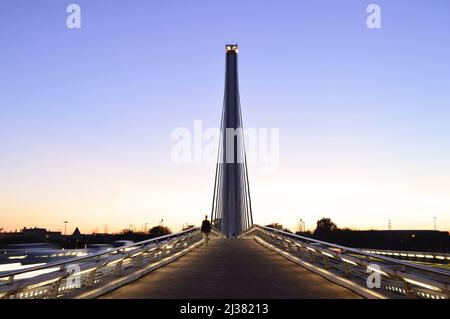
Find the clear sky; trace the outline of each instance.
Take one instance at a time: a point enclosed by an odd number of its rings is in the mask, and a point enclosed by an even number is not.
[[[63,220],[69,220],[68,231],[79,225],[82,232],[119,230],[134,225],[139,229],[146,221],[152,226],[160,221],[178,231],[183,223],[198,223],[210,209],[214,176],[214,164],[175,164],[171,159],[171,132],[178,127],[192,128],[195,120],[203,120],[206,127],[217,127],[220,121],[224,82],[224,45],[229,42],[239,42],[241,101],[245,127],[280,128],[280,153],[279,170],[270,174],[262,172],[257,165],[249,165],[254,220],[259,223],[279,222],[294,229],[301,217],[311,229],[318,218],[330,217],[341,227],[386,229],[390,218],[394,229],[432,229],[435,216],[440,230],[450,230],[450,2],[446,0],[397,0],[393,1],[333,0],[288,1],[236,0],[223,1],[73,0],[1,0],[0,10],[0,228],[11,230],[34,226],[63,230]],[[71,2],[81,5],[82,29],[66,28],[66,8]],[[382,11],[382,29],[368,30],[366,7],[371,3],[380,4]]]

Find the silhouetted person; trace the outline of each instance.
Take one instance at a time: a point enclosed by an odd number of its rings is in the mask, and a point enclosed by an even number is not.
[[[206,214],[205,216],[205,220],[203,220],[201,228],[201,231],[203,235],[204,245],[207,246],[208,244],[209,239],[209,235],[211,231],[211,224],[208,220],[208,216]]]

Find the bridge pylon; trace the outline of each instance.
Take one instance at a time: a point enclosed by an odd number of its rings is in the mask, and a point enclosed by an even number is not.
[[[252,210],[244,136],[244,132],[240,102],[238,75],[238,46],[234,44],[230,45],[226,45],[226,65],[225,90],[221,122],[219,150],[217,160],[211,216],[212,223],[216,228],[228,237],[234,237],[239,235],[253,225]]]

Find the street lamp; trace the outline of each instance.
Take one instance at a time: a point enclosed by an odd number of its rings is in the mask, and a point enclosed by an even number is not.
[[[300,231],[301,232],[305,232],[306,230],[306,226],[304,221],[302,220],[304,219],[300,219],[299,225]]]
[[[63,221],[64,225],[64,236],[66,236],[67,235],[66,230],[66,226],[67,228],[68,221]]]

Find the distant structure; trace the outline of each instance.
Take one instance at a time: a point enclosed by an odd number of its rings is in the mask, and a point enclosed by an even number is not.
[[[233,237],[237,236],[253,225],[252,211],[248,175],[243,129],[243,125],[240,104],[238,77],[238,45],[226,45],[226,67],[225,90],[221,124],[221,132],[218,156],[216,168],[211,218],[213,225],[219,229],[222,233],[229,237]]]
[[[72,237],[81,237],[82,235],[78,227],[77,226],[72,235]]]
[[[70,222],[66,221],[63,221],[64,225],[64,236],[68,235],[67,234],[67,224]]]
[[[51,231],[44,228],[40,228],[36,227],[32,228],[28,228],[24,227],[20,232],[14,232],[0,233],[0,240],[27,240],[37,242],[56,241],[60,241],[63,237],[60,231]]]

